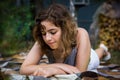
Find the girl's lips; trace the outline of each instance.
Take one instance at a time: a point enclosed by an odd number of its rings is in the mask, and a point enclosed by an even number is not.
[[[49,42],[51,43],[47,43],[50,45],[54,44],[56,42]]]

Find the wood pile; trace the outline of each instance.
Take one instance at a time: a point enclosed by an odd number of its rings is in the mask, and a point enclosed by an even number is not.
[[[103,41],[101,42],[108,46],[109,49],[112,50],[120,50],[120,18],[113,18],[106,16],[103,14],[99,14],[99,36],[98,34],[100,41]]]

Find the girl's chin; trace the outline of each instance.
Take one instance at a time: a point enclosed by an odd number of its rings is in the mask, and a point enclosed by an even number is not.
[[[51,49],[57,49],[57,47],[55,46],[50,46]]]
[[[54,50],[54,49],[58,49],[57,48],[51,47],[50,48]]]

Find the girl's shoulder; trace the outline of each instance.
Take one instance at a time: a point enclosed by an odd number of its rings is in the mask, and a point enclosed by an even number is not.
[[[79,28],[77,29],[78,33],[77,34],[78,36],[84,34],[88,34],[86,29],[83,28]]]
[[[77,31],[77,35],[76,39],[77,47],[78,49],[78,47],[82,40],[83,41],[89,39],[86,37],[89,37],[88,34],[87,30],[83,28],[78,28]]]

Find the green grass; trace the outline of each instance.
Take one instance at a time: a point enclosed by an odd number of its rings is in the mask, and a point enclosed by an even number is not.
[[[9,57],[13,55],[17,54],[21,52],[25,52],[29,50],[33,44],[33,42],[27,42],[27,44],[24,40],[24,42],[16,42],[12,43],[14,42],[10,43],[7,43],[7,46],[0,46],[0,50],[2,57]]]
[[[110,63],[116,64],[120,65],[120,50],[113,50],[115,51],[111,51],[111,58]]]

